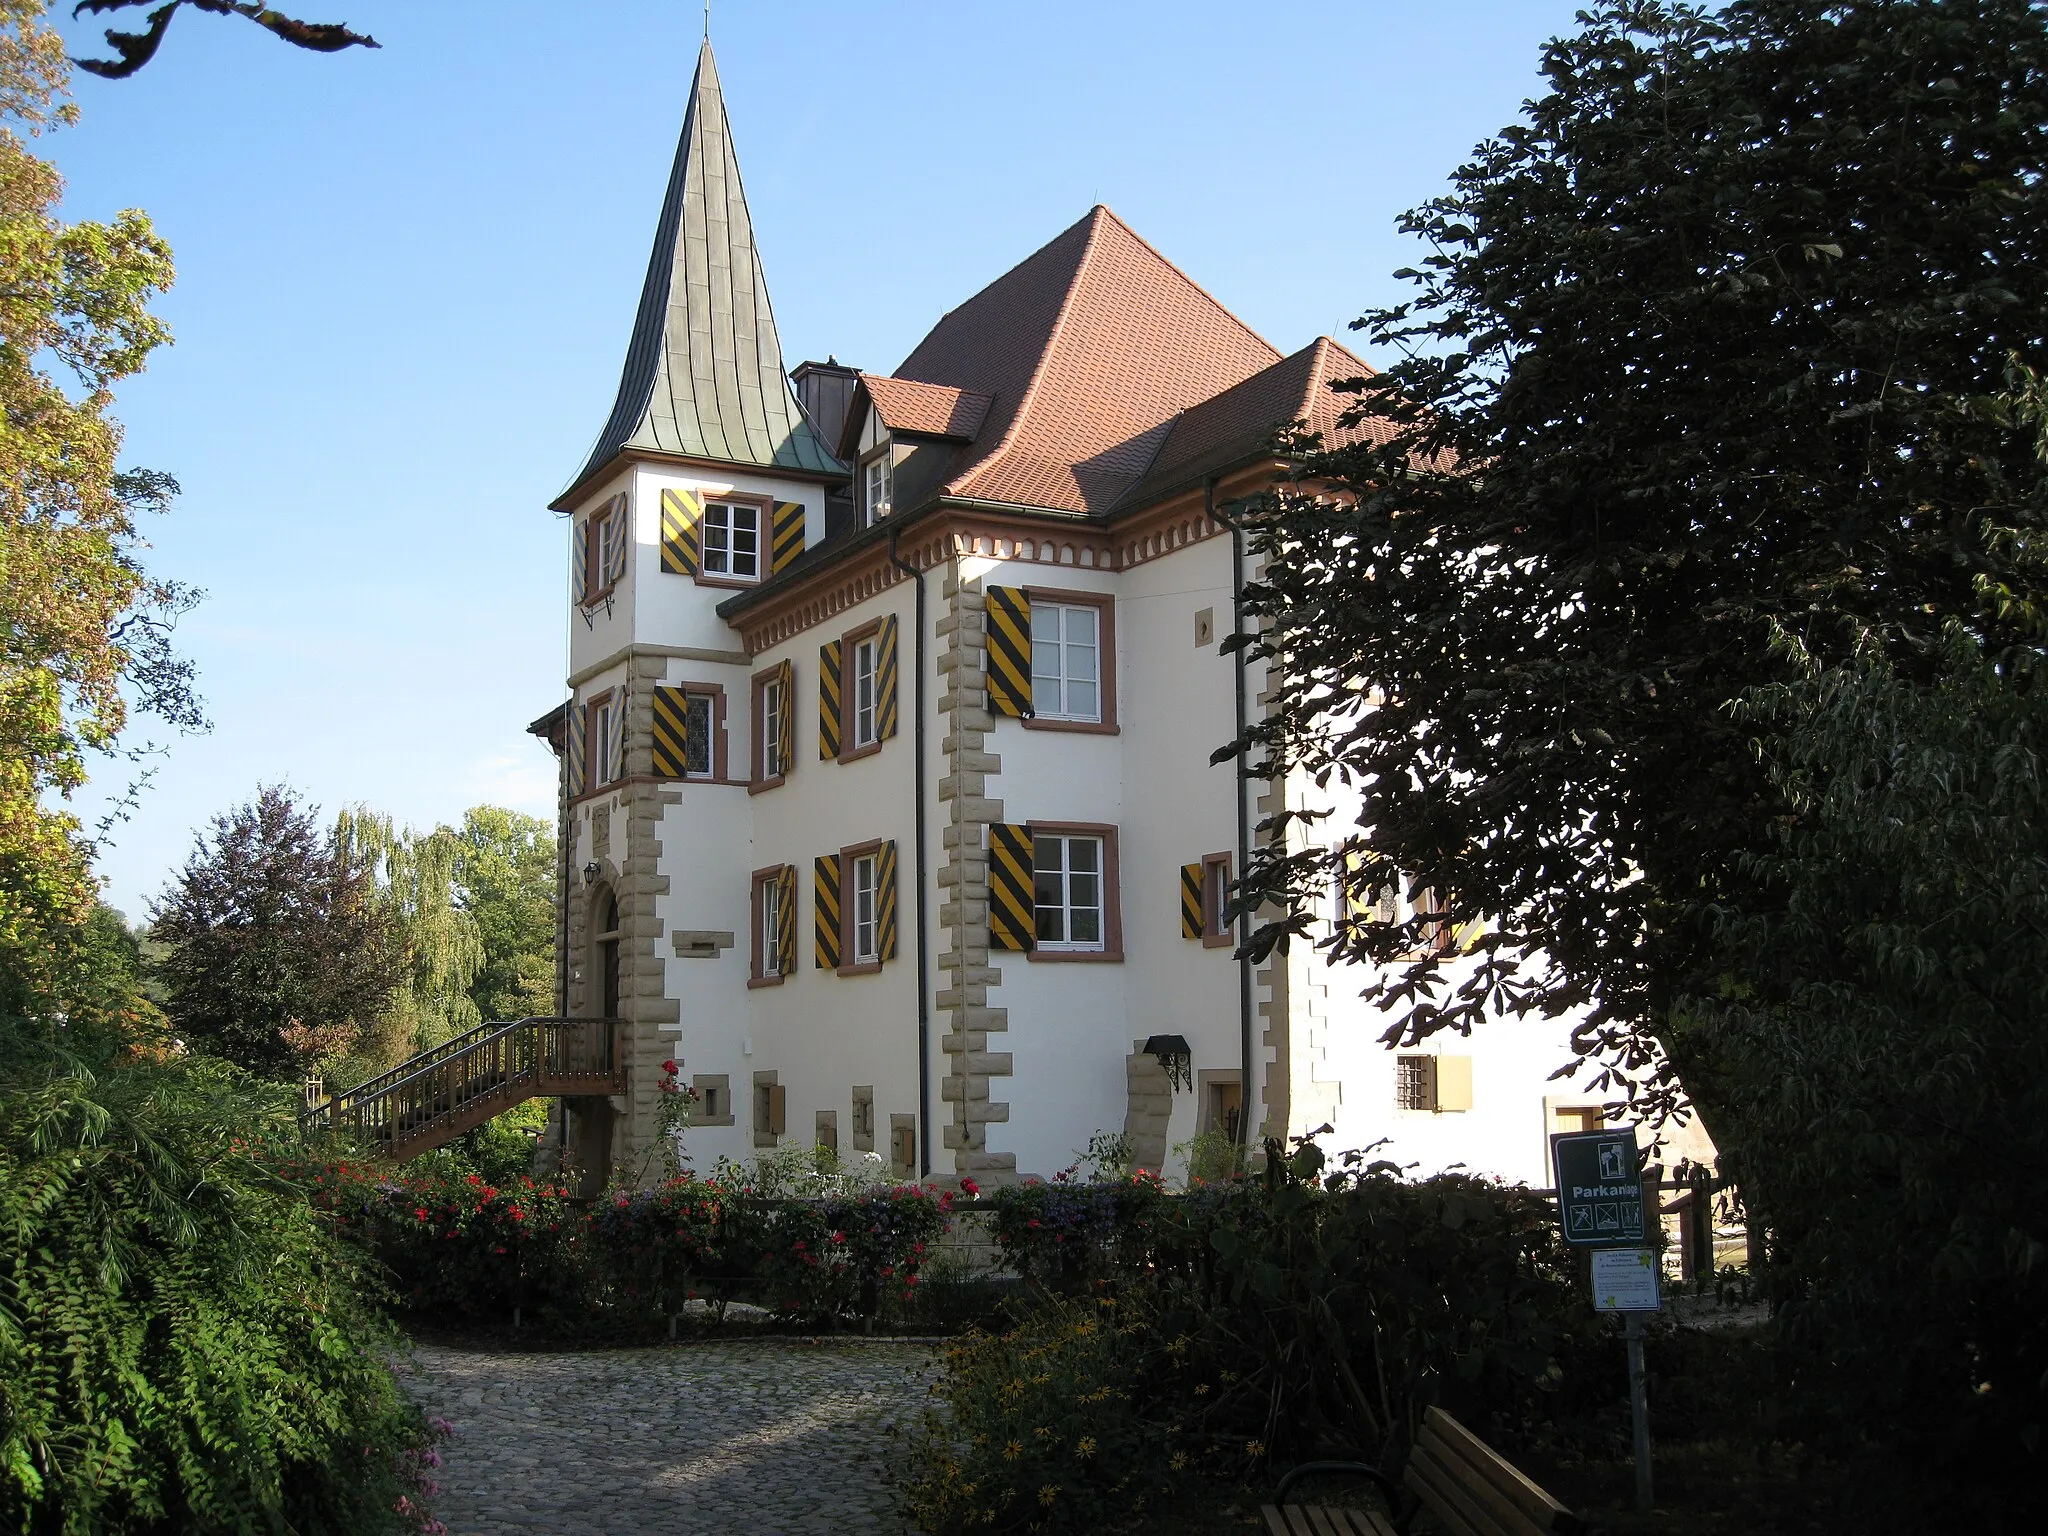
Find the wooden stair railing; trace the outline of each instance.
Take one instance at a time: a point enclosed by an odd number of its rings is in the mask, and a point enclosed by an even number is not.
[[[438,1146],[505,1110],[534,1097],[608,1095],[627,1091],[626,1073],[618,1040],[620,1020],[535,1017],[481,1026],[414,1057],[390,1071],[312,1106],[304,1117],[307,1124],[346,1132],[374,1153],[398,1162]]]

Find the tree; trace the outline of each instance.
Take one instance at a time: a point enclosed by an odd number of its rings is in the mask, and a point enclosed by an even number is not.
[[[333,839],[343,858],[373,872],[375,900],[402,964],[398,984],[374,1021],[369,1021],[357,1055],[379,1069],[440,1043],[481,1022],[470,988],[486,958],[475,919],[458,905],[455,881],[461,841],[445,826],[428,833],[397,829],[389,817],[360,807],[339,817]]]
[[[455,872],[459,903],[476,923],[485,958],[471,985],[471,994],[483,1019],[504,1020],[555,1014],[556,887],[558,875],[554,829],[542,820],[488,804],[466,811],[460,833]]]
[[[1281,914],[1260,926],[1255,949],[1310,934],[1313,901],[1339,877],[1369,891],[1399,880],[1435,891],[1444,910],[1428,921],[1487,922],[1471,983],[1450,991],[1432,961],[1400,967],[1370,991],[1396,1011],[1390,1039],[1471,1025],[1493,1004],[1556,1015],[1585,1008],[1577,1050],[1649,1079],[1646,1109],[1672,1109],[1694,1040],[1667,1029],[1679,998],[1714,993],[1728,958],[1709,916],[1716,902],[1748,907],[1774,824],[1794,811],[1752,746],[1761,725],[1732,712],[1738,699],[1873,648],[1908,682],[1925,680],[1952,619],[1987,656],[2039,644],[2009,605],[1978,603],[1980,587],[2038,599],[2040,578],[2025,555],[2048,506],[2032,443],[1996,402],[2010,357],[2041,361],[2048,297],[2048,18],[2032,0],[1739,0],[1718,12],[1645,0],[1608,0],[1543,57],[1548,90],[1403,226],[1430,243],[1412,301],[1360,321],[1400,361],[1351,388],[1388,426],[1385,442],[1335,454],[1303,442],[1299,473],[1244,516],[1262,572],[1247,596],[1256,632],[1243,644],[1278,667],[1278,702],[1241,745],[1266,772],[1357,786],[1361,827],[1329,837],[1275,816],[1240,894]],[[1334,944],[1346,956],[1388,964],[1421,946],[1414,925],[1345,923]],[[1795,665],[1775,634],[1795,636],[1807,659]],[[1727,1117],[1699,1077],[1711,1125]]]
[[[345,1052],[362,1030],[385,1013],[394,991],[407,980],[407,956],[393,932],[366,862],[346,839],[321,833],[312,813],[281,787],[263,787],[255,800],[213,820],[212,836],[200,835],[184,870],[152,913],[152,938],[166,950],[160,965],[171,1023],[188,1044],[273,1078],[291,1074],[303,1061]]]
[[[53,166],[29,152],[27,138],[72,120],[63,54],[37,0],[0,0],[0,405],[0,727],[0,976],[7,977],[5,1007],[29,1009],[55,985],[64,951],[95,908],[90,845],[62,801],[84,782],[87,753],[114,750],[136,707],[188,728],[204,723],[190,689],[190,669],[169,650],[169,627],[193,595],[147,575],[138,560],[137,512],[163,506],[177,487],[165,475],[116,469],[121,432],[108,414],[114,384],[139,372],[168,333],[147,304],[172,281],[171,254],[143,214],[130,210],[109,223],[65,224],[55,216],[63,185]]]
[[[116,58],[78,61],[80,67],[105,78],[127,78],[153,59],[176,13],[187,3],[203,13],[243,17],[293,45],[318,52],[337,52],[353,46],[379,48],[375,39],[335,23],[310,23],[294,19],[252,0],[77,0],[72,14],[103,14],[155,5],[146,15],[147,29],[138,33],[107,29],[104,35]]]

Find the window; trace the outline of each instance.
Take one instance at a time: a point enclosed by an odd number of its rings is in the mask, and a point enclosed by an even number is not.
[[[836,1110],[818,1110],[815,1114],[815,1128],[814,1143],[819,1150],[836,1156],[839,1149],[838,1131]]]
[[[850,1130],[854,1151],[874,1151],[874,1090],[870,1084],[852,1087]]]
[[[1103,841],[1100,837],[1040,834],[1033,839],[1037,947],[1083,951],[1105,949]]]
[[[1225,853],[1206,855],[1202,864],[1203,938],[1204,947],[1220,947],[1231,943],[1231,934],[1225,918],[1230,879],[1229,855]]]
[[[892,450],[886,444],[881,452],[865,466],[865,495],[866,521],[870,524],[888,516],[892,510],[893,490]]]
[[[851,867],[850,936],[850,964],[861,965],[879,963],[877,912],[877,854],[864,854],[853,859]]]
[[[877,638],[871,637],[853,643],[850,691],[853,703],[853,723],[851,746],[855,750],[876,745],[879,739],[877,728],[877,680],[879,647]]]
[[[753,1141],[756,1146],[774,1146],[786,1128],[786,1087],[780,1084],[774,1071],[754,1073],[754,1098]]]
[[[619,518],[608,515],[591,519],[595,534],[595,545],[592,572],[596,585],[594,589],[600,591],[611,585],[611,574],[618,556],[618,546],[623,530]]]
[[[760,689],[758,706],[760,754],[758,760],[761,766],[758,778],[764,781],[775,781],[785,777],[789,765],[785,759],[785,734],[790,702],[785,681],[779,673],[763,681]]]
[[[704,575],[751,582],[759,579],[761,510],[755,505],[731,502],[706,502],[702,525]]]
[[[683,698],[684,736],[684,768],[687,775],[712,776],[714,769],[712,751],[712,720],[714,701],[712,696],[701,693],[684,693]]]
[[[610,783],[617,777],[618,758],[619,700],[617,693],[610,693],[592,702],[589,707],[588,722],[588,776],[592,787]]]
[[[693,1124],[701,1126],[721,1125],[726,1126],[735,1124],[729,1074],[696,1075],[691,1083],[697,1094],[697,1107],[692,1116]]]
[[[1070,604],[1041,601],[1034,597],[1031,607],[1032,647],[1032,701],[1037,719],[1098,723],[1103,719],[1101,680],[1101,610],[1093,604]]]
[[[1403,1054],[1396,1061],[1396,1108],[1440,1113],[1469,1111],[1472,1104],[1472,1064],[1469,1056]]]
[[[750,986],[780,984],[785,975],[784,967],[791,952],[788,926],[794,919],[789,900],[794,881],[792,873],[783,865],[755,871],[752,882],[753,941]]]

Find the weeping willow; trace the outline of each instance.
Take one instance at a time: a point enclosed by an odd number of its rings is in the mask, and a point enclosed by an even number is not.
[[[367,1029],[355,1052],[373,1071],[438,1044],[482,1021],[469,990],[486,962],[485,948],[475,918],[457,902],[457,871],[463,845],[459,834],[444,826],[429,832],[395,828],[392,818],[360,806],[341,812],[336,829],[337,843],[374,872],[378,899],[386,908],[406,960],[403,977],[383,1015]]]

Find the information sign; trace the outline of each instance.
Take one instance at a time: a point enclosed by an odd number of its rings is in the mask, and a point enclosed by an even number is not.
[[[1619,1128],[1613,1130],[1559,1134],[1551,1137],[1561,1233],[1568,1245],[1590,1248],[1638,1247],[1646,1241],[1644,1186],[1633,1129]]]
[[[1597,1250],[1591,1256],[1594,1303],[1597,1310],[1624,1312],[1654,1312],[1661,1308],[1661,1293],[1655,1253],[1649,1248]]]

